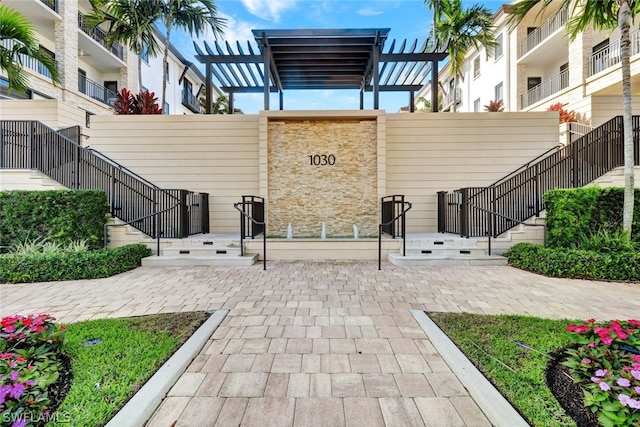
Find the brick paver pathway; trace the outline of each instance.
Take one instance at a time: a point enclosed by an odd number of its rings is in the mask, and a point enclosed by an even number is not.
[[[0,285],[0,314],[49,312],[65,322],[104,317],[118,317],[165,312],[226,309],[231,311],[205,347],[170,392],[148,426],[184,425],[341,426],[409,425],[414,426],[485,426],[490,425],[411,316],[409,309],[497,314],[525,314],[553,318],[631,318],[640,316],[640,293],[638,284],[610,283],[546,278],[507,267],[396,267],[386,263],[379,272],[375,262],[340,261],[336,262],[269,262],[267,272],[256,266],[249,268],[142,268],[107,279],[37,284]]]

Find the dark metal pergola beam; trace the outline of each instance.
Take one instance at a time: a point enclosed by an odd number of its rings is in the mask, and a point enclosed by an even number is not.
[[[413,103],[414,93],[429,81],[429,71],[431,75],[432,95],[437,96],[437,75],[438,63],[447,57],[446,47],[438,46],[428,51],[426,40],[419,49],[416,39],[406,51],[407,41],[403,41],[399,49],[395,49],[395,39],[386,52],[383,47],[390,29],[371,29],[313,30],[252,30],[259,49],[257,53],[247,41],[247,51],[237,42],[236,52],[227,41],[222,45],[215,42],[215,51],[205,43],[206,54],[196,45],[196,58],[207,66],[207,91],[211,86],[211,75],[216,78],[221,89],[230,94],[231,99],[235,93],[264,92],[264,109],[269,109],[270,92],[279,92],[280,108],[283,109],[283,94],[284,90],[339,89],[360,89],[360,108],[364,108],[364,91],[373,92],[373,109],[379,109],[379,91],[409,91],[409,101]]]

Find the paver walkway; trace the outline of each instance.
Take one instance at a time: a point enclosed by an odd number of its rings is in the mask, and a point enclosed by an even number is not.
[[[379,272],[375,262],[338,261],[334,262],[269,262],[267,272],[259,266],[248,268],[142,268],[108,279],[36,284],[0,285],[0,314],[49,312],[65,322],[104,317],[116,317],[178,311],[229,309],[229,314],[151,419],[149,426],[185,425],[336,426],[344,425],[483,426],[490,425],[409,313],[409,309],[496,314],[525,314],[553,318],[637,318],[640,314],[640,285],[545,278],[508,267],[396,267],[386,263]]]

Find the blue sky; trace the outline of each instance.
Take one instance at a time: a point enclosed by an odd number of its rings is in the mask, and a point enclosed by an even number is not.
[[[420,45],[428,35],[431,27],[431,14],[429,8],[420,0],[215,0],[220,14],[228,21],[223,40],[229,41],[234,47],[236,39],[245,45],[247,40],[252,41],[257,50],[251,29],[280,29],[391,28],[385,47],[389,48],[392,39],[396,39],[398,43],[407,38],[410,43],[417,38]],[[343,90],[325,90],[321,91],[284,91],[284,110],[317,109],[340,109],[353,110],[359,108],[359,92]],[[235,107],[242,109],[246,113],[256,113],[263,108],[263,93],[256,94],[238,94],[235,98]],[[403,106],[409,105],[408,93],[381,93],[380,98],[380,108],[390,112],[396,112]],[[190,36],[172,32],[171,41],[187,59],[191,59],[195,53]],[[495,11],[504,1],[484,0],[486,1],[464,1],[466,8],[476,3],[481,3]],[[365,108],[372,108],[373,104],[371,94],[365,93]],[[271,100],[271,109],[278,108],[277,94],[273,94]],[[205,34],[200,40],[207,40],[212,46],[214,38]]]

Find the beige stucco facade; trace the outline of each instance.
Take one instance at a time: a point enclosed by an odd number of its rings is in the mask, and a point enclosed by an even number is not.
[[[380,197],[402,193],[414,205],[407,218],[407,231],[412,232],[435,232],[437,222],[436,192],[462,187],[488,185],[557,144],[559,139],[556,113],[387,114],[382,111],[263,111],[258,115],[162,116],[97,116],[93,118],[88,143],[157,185],[166,188],[181,188],[210,193],[211,233],[238,233],[239,215],[232,206],[244,195],[262,196],[265,200],[269,236],[285,236],[287,225],[292,224],[294,236],[319,236],[324,221],[327,237],[352,236],[352,225],[357,224],[361,236],[375,235],[380,217]],[[329,164],[322,164],[325,154]]]

